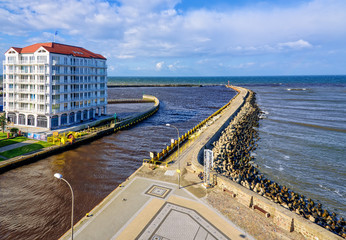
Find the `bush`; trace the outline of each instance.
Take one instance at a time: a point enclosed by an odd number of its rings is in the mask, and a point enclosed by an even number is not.
[[[19,130],[18,128],[11,128],[10,131],[12,133],[17,134]]]

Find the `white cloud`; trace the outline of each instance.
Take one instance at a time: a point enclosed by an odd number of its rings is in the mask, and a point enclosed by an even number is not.
[[[6,0],[0,2],[0,33],[5,36],[12,36],[21,37],[30,42],[41,41],[52,41],[52,33],[58,30],[57,40],[70,44],[80,45],[108,56],[108,61],[123,60],[150,59],[157,62],[155,67],[157,71],[165,69],[163,60],[167,63],[166,69],[178,69],[177,64],[170,64],[172,58],[179,59],[196,58],[196,62],[202,63],[206,59],[235,56],[255,56],[261,54],[277,54],[300,50],[315,50],[317,45],[332,51],[337,51],[334,46],[345,46],[346,30],[345,26],[346,18],[346,1],[340,0],[313,0],[289,7],[277,7],[257,8],[252,7],[225,8],[221,10],[196,9],[192,10],[176,9],[180,0],[120,0],[116,1],[96,0]]]
[[[205,9],[189,11],[179,15],[175,7],[179,0],[121,0],[119,5],[112,4],[101,0],[48,0],[44,1],[40,0],[25,1],[20,0],[0,2],[0,18],[1,24],[0,31],[4,33],[21,35],[33,31],[46,31],[53,28],[78,39],[83,38],[99,42],[103,42],[121,51],[120,56],[142,56],[146,55],[155,56],[182,56],[186,54],[227,54],[227,49],[241,51],[255,50],[249,48],[254,47],[263,50],[265,45],[272,46],[278,43],[283,47],[302,48],[305,42],[315,40],[323,42],[326,34],[331,38],[339,39],[340,35],[346,35],[344,25],[346,18],[344,11],[346,3],[340,0],[316,0],[290,8],[256,9],[227,9],[218,12]],[[295,39],[305,39],[294,43]]]
[[[155,67],[157,71],[161,71],[164,65],[164,62],[162,61],[157,63],[156,63]]]
[[[246,62],[248,63],[243,63],[233,66],[230,67],[232,68],[241,69],[245,69],[253,66],[256,64],[253,62]]]
[[[43,33],[39,36],[37,36],[30,38],[29,38],[25,41],[28,42],[30,44],[32,44],[40,42],[48,42],[56,40],[54,41],[57,42],[62,42],[62,44],[65,40],[64,38],[59,35],[60,34],[55,35],[55,32],[41,32]]]
[[[115,56],[119,59],[130,59],[135,57],[131,55],[117,55],[119,56]]]
[[[278,46],[281,47],[286,47],[294,49],[313,48],[312,47],[312,45],[308,42],[301,39],[301,40],[296,41],[292,42],[279,43]]]

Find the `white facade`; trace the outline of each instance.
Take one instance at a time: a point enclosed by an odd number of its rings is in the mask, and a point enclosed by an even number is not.
[[[4,110],[6,113],[7,119],[15,125],[24,126],[42,127],[48,129],[54,129],[90,120],[107,113],[107,72],[106,59],[99,55],[96,57],[83,57],[83,52],[74,51],[70,54],[57,53],[42,46],[32,53],[28,53],[17,48],[10,48],[5,54],[5,60],[3,63],[3,89],[4,93],[3,100]],[[71,48],[71,46],[59,44],[60,50],[67,46],[69,50],[73,49],[78,50],[78,47]]]

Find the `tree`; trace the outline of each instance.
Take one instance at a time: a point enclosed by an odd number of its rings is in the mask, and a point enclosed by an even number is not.
[[[4,132],[5,128],[7,124],[6,114],[4,113],[5,114],[0,115],[0,125],[2,129],[3,134]]]

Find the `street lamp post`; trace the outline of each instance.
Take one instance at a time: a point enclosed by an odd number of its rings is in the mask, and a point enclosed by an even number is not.
[[[73,191],[71,186],[68,182],[68,181],[64,179],[60,173],[55,173],[54,176],[55,177],[59,179],[64,181],[69,187],[71,191],[72,197],[72,202],[71,217],[71,240],[73,240],[73,220],[74,204],[74,196]]]
[[[179,145],[179,138],[180,134],[179,133],[179,129],[175,126],[171,124],[167,123],[166,126],[168,127],[172,127],[176,129],[177,131],[178,136],[177,134],[178,139],[177,137],[178,145],[178,151],[177,160],[179,156],[179,150],[180,152]],[[180,161],[178,160],[178,180],[179,190],[180,188]]]

